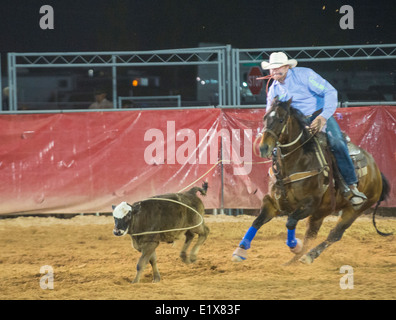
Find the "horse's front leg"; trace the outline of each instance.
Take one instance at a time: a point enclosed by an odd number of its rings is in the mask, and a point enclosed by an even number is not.
[[[299,208],[289,215],[287,221],[286,225],[287,229],[287,239],[286,243],[290,250],[290,251],[296,255],[288,262],[285,265],[291,264],[295,262],[307,251],[310,240],[315,237],[320,226],[322,222],[322,219],[317,220],[312,217],[312,214],[318,209],[317,202],[314,198],[310,198],[300,203]],[[304,239],[304,243],[299,239],[295,237],[295,231],[298,221],[299,221],[308,217],[310,217],[310,221],[308,223],[308,227]]]
[[[246,260],[247,256],[247,251],[250,247],[251,243],[257,232],[261,227],[263,225],[268,222],[279,213],[279,210],[276,208],[274,200],[268,195],[266,195],[263,200],[259,216],[255,219],[251,226],[248,230],[237,248],[233,253],[232,257],[232,261],[237,262],[241,261]]]

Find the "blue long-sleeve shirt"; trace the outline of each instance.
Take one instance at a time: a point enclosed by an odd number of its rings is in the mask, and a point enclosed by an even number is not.
[[[269,90],[267,97],[267,111],[271,105],[273,99],[278,96],[280,101],[286,101],[292,98],[291,106],[299,110],[306,116],[311,115],[316,111],[323,108],[321,115],[327,120],[333,115],[337,107],[338,99],[336,89],[326,80],[311,69],[302,67],[297,67],[288,70],[284,83],[274,81]]]

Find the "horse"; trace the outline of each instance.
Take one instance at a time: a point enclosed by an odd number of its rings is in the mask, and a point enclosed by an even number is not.
[[[343,184],[333,157],[327,146],[326,134],[322,132],[314,134],[310,131],[308,119],[298,110],[291,106],[291,100],[281,102],[277,97],[273,102],[271,107],[263,118],[264,126],[262,137],[259,146],[261,158],[272,158],[272,166],[270,170],[270,192],[263,198],[259,214],[256,218],[233,254],[232,261],[244,261],[247,257],[247,252],[256,233],[262,225],[268,222],[276,216],[287,213],[287,244],[294,256],[286,265],[299,261],[309,265],[328,247],[341,239],[346,229],[365,211],[377,203],[376,210],[381,201],[385,200],[390,191],[389,183],[379,169],[370,153],[352,143],[348,143],[348,147],[353,150],[354,154],[359,156],[360,166],[358,188],[367,196],[367,200],[358,206],[353,206],[345,197]],[[312,242],[316,237],[325,217],[342,210],[342,214],[336,225],[329,233],[327,239],[309,251]],[[299,221],[308,217],[307,226],[303,242],[295,236],[295,230]],[[386,235],[377,229],[374,218],[375,210],[372,223],[379,234]]]

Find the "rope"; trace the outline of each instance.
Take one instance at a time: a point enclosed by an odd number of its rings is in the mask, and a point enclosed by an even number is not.
[[[261,77],[257,77],[256,80],[268,80],[266,86],[266,92],[268,95],[268,90],[270,81],[271,79],[275,79],[270,75],[268,75]]]
[[[231,164],[233,162],[230,160],[222,160],[224,159],[217,161],[210,169],[197,179],[190,184],[179,191],[180,192],[182,192],[189,188],[191,186],[195,184],[208,174],[219,164],[223,162],[230,162],[227,164]],[[272,161],[270,160],[266,160],[268,161],[256,162],[245,162],[243,163],[250,164],[264,164],[269,163]]]
[[[204,177],[211,171],[220,163],[225,160],[220,160],[214,164],[211,168],[200,177],[184,188],[178,191],[181,192],[182,192],[187,189],[191,186],[195,184]]]
[[[163,233],[170,232],[188,230],[195,228],[200,226],[203,222],[204,221],[202,216],[198,211],[184,203],[175,200],[163,198],[149,198],[144,200],[140,202],[147,201],[166,201],[171,202],[182,205],[193,211],[195,213],[200,217],[200,222],[194,226],[179,228],[165,230],[153,231],[148,231],[139,233],[131,234],[131,236],[138,236],[143,235]],[[221,163],[225,161],[229,161],[231,164],[231,160],[222,160],[224,159],[217,161],[211,168],[200,177],[189,185],[179,191],[180,192],[182,192],[186,189],[193,185],[198,181],[200,180],[216,167],[219,163]],[[267,163],[272,161],[264,161],[262,162],[246,162],[244,163],[255,164],[262,164]]]
[[[140,202],[147,201],[155,200],[162,201],[166,201],[176,203],[184,206],[191,210],[195,213],[200,217],[200,222],[196,225],[189,227],[180,228],[164,230],[156,231],[150,231],[132,234],[130,235],[132,236],[136,236],[152,234],[163,233],[167,232],[180,231],[192,229],[200,226],[203,222],[204,221],[202,216],[198,211],[191,207],[181,202],[175,200],[162,198],[148,198],[150,199],[143,200]]]

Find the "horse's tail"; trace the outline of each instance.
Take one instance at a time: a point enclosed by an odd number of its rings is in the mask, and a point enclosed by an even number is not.
[[[390,191],[390,185],[388,181],[382,172],[381,171],[382,185],[382,191],[380,197],[379,202],[386,200],[389,195]]]
[[[378,234],[382,236],[388,236],[393,235],[393,232],[389,233],[384,233],[378,230],[377,225],[376,227],[375,216],[376,212],[379,205],[382,201],[386,200],[389,195],[390,191],[390,185],[388,181],[382,172],[381,171],[382,185],[382,191],[379,199],[374,209],[372,218],[373,224]]]

